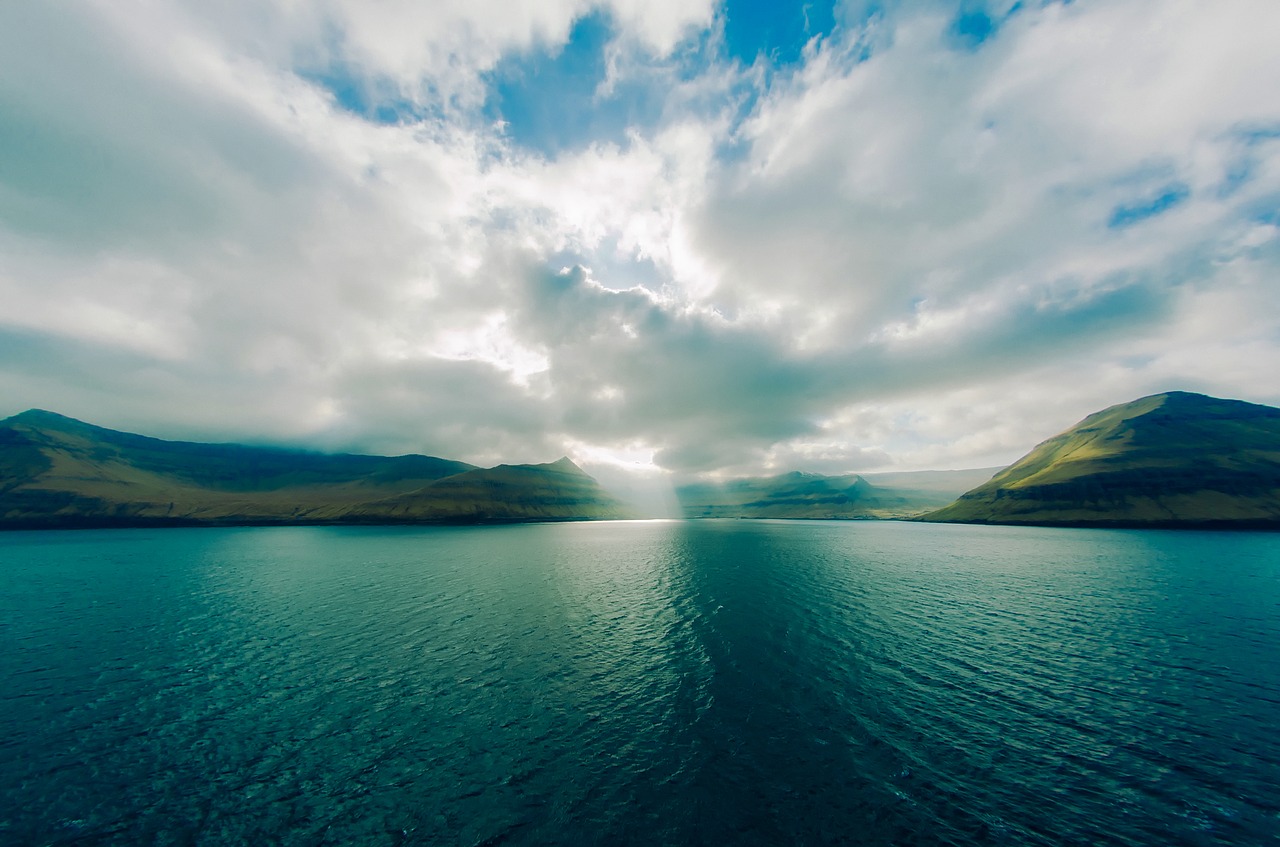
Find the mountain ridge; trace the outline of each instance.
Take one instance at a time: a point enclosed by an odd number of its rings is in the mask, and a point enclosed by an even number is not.
[[[545,465],[506,465],[485,469],[463,462],[415,454],[391,457],[341,453],[331,454],[279,448],[166,440],[104,428],[46,410],[33,409],[0,421],[0,527],[45,527],[340,523],[415,523],[601,519],[627,516],[623,506],[566,457]]]
[[[988,482],[962,495],[954,503],[922,517],[936,522],[1126,527],[1280,528],[1280,408],[1180,391],[1150,395],[1094,412],[1070,428],[1046,440]]]

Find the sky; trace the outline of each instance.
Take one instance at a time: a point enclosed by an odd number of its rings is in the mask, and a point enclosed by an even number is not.
[[[599,476],[681,480],[802,471],[826,473],[999,466],[1102,407],[1177,388],[1280,406],[1280,7],[1276,0],[858,0],[800,3],[729,0],[223,0],[88,0],[0,3],[0,417],[34,407],[154,436],[392,454],[419,452],[487,465],[572,458]]]

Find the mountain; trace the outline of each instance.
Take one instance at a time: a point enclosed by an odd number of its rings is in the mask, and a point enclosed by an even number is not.
[[[1170,392],[1111,407],[1088,417],[1070,429],[1038,445],[1028,455],[946,507],[923,517],[931,521],[978,523],[1092,526],[1206,527],[1280,527],[1280,408],[1183,392]]]
[[[796,472],[771,477],[738,479],[722,483],[704,483],[682,486],[676,493],[683,516],[693,518],[862,519],[903,517],[917,515],[945,504],[976,483],[989,478],[996,468],[972,471],[936,471],[834,476]]]
[[[595,480],[564,456],[556,462],[538,465],[501,465],[488,469],[474,469],[441,479],[415,491],[365,503],[345,511],[341,518],[352,521],[389,522],[417,522],[425,520],[446,520],[459,522],[556,520],[571,516],[576,519],[611,519],[625,516],[619,503],[602,490]]]
[[[45,411],[33,410],[0,421],[0,527],[320,523],[394,523],[593,519],[623,517],[622,506],[566,458],[548,465],[520,465],[483,469],[461,462],[419,455],[393,457],[313,453],[274,448],[168,441],[110,430]]]
[[[914,495],[927,496],[948,502],[963,493],[991,479],[1003,466],[970,469],[867,473],[860,475],[875,487],[883,489],[892,489],[906,496]]]

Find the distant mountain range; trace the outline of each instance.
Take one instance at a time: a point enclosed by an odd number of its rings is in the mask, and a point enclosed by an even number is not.
[[[678,488],[676,494],[683,516],[689,518],[859,519],[896,518],[918,515],[943,506],[968,489],[989,479],[999,468],[957,471],[934,471],[832,476],[795,472],[770,477],[737,479],[719,483],[702,483]]]
[[[972,523],[1095,526],[1243,528],[1280,528],[1280,408],[1183,392],[1171,392],[1147,397],[1100,411],[1040,445],[1017,462],[947,506],[924,517],[931,521]]]
[[[315,453],[239,445],[173,442],[105,429],[49,412],[33,410],[0,421],[0,528],[252,524],[458,523],[627,518],[630,511],[567,458],[549,464],[484,467],[419,454],[395,457]],[[831,476],[795,472],[775,476],[686,485],[675,491],[681,512],[687,518],[878,519],[909,518],[937,522],[1122,527],[1280,528],[1280,408],[1172,391],[1108,408],[1041,444],[1009,468]]]
[[[175,442],[109,430],[46,411],[32,410],[0,421],[0,528],[47,527],[353,523],[457,523],[625,518],[626,509],[567,458],[543,465],[503,465],[487,469],[445,459],[416,455],[393,457],[313,453],[242,445]]]

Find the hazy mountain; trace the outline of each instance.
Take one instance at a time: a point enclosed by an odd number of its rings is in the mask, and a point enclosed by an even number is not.
[[[948,501],[989,480],[997,473],[1003,469],[1003,465],[976,469],[887,472],[860,474],[864,479],[879,489],[889,489],[903,492],[935,495]]]
[[[553,463],[537,465],[501,465],[488,469],[474,469],[442,479],[414,491],[359,505],[344,512],[341,517],[348,520],[383,522],[438,520],[463,521],[579,519],[606,519],[624,517],[622,505],[601,489],[594,479],[565,457]]]
[[[1280,527],[1280,409],[1184,392],[1174,392],[1147,397],[1095,413],[1067,431],[1040,444],[1025,457],[946,507],[924,517],[928,520],[953,522],[1104,526],[1165,526]]]
[[[0,527],[271,523],[417,522],[608,518],[623,516],[620,505],[567,459],[545,465],[523,465],[481,469],[466,463],[418,455],[392,457],[314,453],[241,445],[173,442],[101,428],[49,412],[34,410],[0,421]]]
[[[989,479],[997,468],[960,471],[936,471],[834,476],[796,472],[771,477],[738,479],[720,483],[701,483],[678,488],[676,494],[683,516],[693,518],[757,518],[824,519],[891,518],[917,515],[945,504],[978,482]]]

